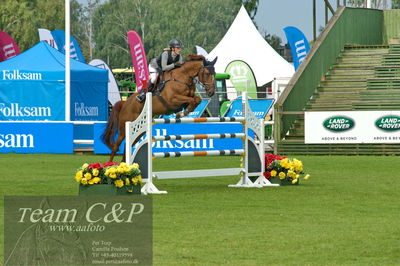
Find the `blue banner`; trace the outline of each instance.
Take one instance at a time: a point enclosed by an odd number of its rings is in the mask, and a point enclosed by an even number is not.
[[[72,35],[70,37],[70,57],[74,59],[82,62],[85,63],[85,60],[78,43]],[[57,45],[59,51],[65,54],[65,32],[62,30],[55,30],[51,32],[51,33]]]
[[[181,124],[158,124],[153,126],[153,136],[176,135],[205,134],[239,133],[243,133],[243,127],[241,123],[185,123]],[[243,148],[242,141],[241,139],[199,139],[195,140],[158,141],[153,144],[153,152],[166,152],[199,151],[237,149]],[[101,134],[103,133],[106,123],[95,123],[94,128],[94,154],[110,154],[110,149],[101,142]],[[125,141],[120,147],[119,154],[121,154],[124,150]]]
[[[195,109],[192,113],[191,111],[187,116],[184,117],[192,118],[196,118],[201,117],[201,116],[204,112],[210,102],[211,99],[203,99],[200,103]],[[163,115],[162,118],[175,118],[176,116],[175,112],[174,114],[167,115]]]
[[[295,69],[296,70],[301,63],[305,58],[310,49],[309,43],[303,33],[298,28],[291,26],[284,28],[284,31],[292,52],[293,61]]]
[[[24,123],[12,122],[2,122],[0,125],[0,153],[11,153],[9,152],[18,153],[73,153],[73,123],[38,123],[28,122]]]
[[[274,99],[248,99],[250,107],[256,118],[263,119],[264,119],[274,102]],[[242,117],[243,115],[243,111],[242,113],[243,108],[241,99],[235,99],[231,104],[226,114],[225,113],[225,117]]]
[[[71,120],[76,121],[106,121],[108,117],[107,83],[95,82],[81,82],[73,81],[71,84]]]
[[[36,120],[61,121],[65,119],[65,88],[64,83],[56,81],[34,81],[30,80],[26,81],[15,81],[4,81],[0,82],[0,121],[11,121]]]

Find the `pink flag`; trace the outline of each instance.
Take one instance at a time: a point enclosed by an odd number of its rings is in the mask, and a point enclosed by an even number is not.
[[[128,31],[127,36],[128,34],[128,39],[133,65],[135,71],[137,91],[143,90],[141,88],[147,89],[147,83],[149,78],[149,74],[147,64],[146,56],[143,44],[139,35],[134,31]]]
[[[3,61],[13,57],[21,53],[16,43],[10,35],[3,31],[0,31],[0,61]]]

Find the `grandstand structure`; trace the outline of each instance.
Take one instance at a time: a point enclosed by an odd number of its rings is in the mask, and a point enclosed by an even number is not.
[[[350,111],[373,110],[400,110],[400,10],[386,10],[340,7],[327,25],[324,31],[319,37],[282,94],[275,104],[275,153],[284,154],[400,154],[400,144],[304,144],[304,111]]]

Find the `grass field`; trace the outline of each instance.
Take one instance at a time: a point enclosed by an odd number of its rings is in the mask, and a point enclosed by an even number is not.
[[[370,265],[400,265],[400,208],[399,195],[400,189],[399,156],[294,156],[303,162],[311,178],[302,182],[300,186],[256,188],[228,188],[227,185],[238,182],[238,177],[227,177],[174,180],[157,180],[156,185],[160,189],[169,191],[167,195],[153,195],[154,213],[153,219],[154,237],[154,265]],[[76,169],[84,162],[106,162],[108,157],[89,155],[44,155],[0,154],[1,195],[77,195],[77,184],[72,180]],[[188,158],[155,159],[155,170],[176,170],[180,169],[238,167],[238,157]],[[3,261],[3,196],[0,201],[1,217],[0,222],[1,238],[0,256]]]

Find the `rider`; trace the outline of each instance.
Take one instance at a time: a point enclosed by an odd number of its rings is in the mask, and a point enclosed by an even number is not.
[[[177,67],[180,67],[183,63],[183,59],[181,53],[182,49],[184,46],[181,40],[177,39],[172,39],[169,43],[169,48],[165,48],[163,52],[157,57],[152,59],[149,64],[150,82],[148,90],[149,92],[153,92],[155,88],[155,84],[159,73],[171,70]],[[143,102],[145,98],[146,91],[142,89],[136,97],[139,102]]]

